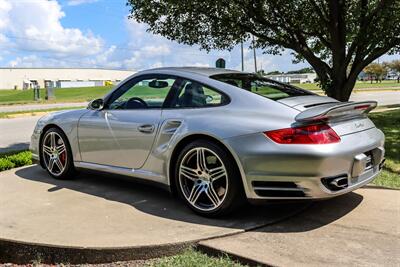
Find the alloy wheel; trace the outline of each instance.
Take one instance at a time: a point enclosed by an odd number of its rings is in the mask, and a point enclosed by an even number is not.
[[[224,163],[217,154],[208,148],[201,147],[197,147],[188,151],[183,158],[179,167],[179,183],[184,196],[189,203],[195,208],[204,211],[211,211],[217,209],[223,203],[228,191],[228,175]]]
[[[43,160],[48,171],[54,176],[58,176],[63,173],[66,167],[67,161],[67,153],[65,144],[62,138],[58,133],[54,132],[49,132],[45,137],[42,144],[42,148]]]

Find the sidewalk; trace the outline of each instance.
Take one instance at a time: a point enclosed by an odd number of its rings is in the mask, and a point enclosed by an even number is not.
[[[365,187],[354,192],[334,199],[315,203],[312,207],[297,216],[283,222],[244,233],[222,238],[218,238],[200,242],[200,248],[208,253],[215,254],[225,253],[236,258],[255,264],[274,266],[400,266],[400,228],[399,224],[400,218],[400,190],[394,190],[369,187]]]
[[[5,112],[25,111],[38,110],[43,110],[56,108],[71,107],[78,107],[87,106],[87,102],[75,102],[70,103],[62,103],[42,104],[34,104],[14,105],[0,105],[0,113]]]

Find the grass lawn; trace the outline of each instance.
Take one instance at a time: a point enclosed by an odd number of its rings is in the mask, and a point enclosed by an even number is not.
[[[373,82],[372,84],[368,81],[362,82],[364,81],[358,81],[355,86],[354,88],[355,90],[359,90],[371,88],[385,89],[386,88],[396,88],[396,90],[400,90],[400,83],[397,83],[397,81],[383,81],[380,83]],[[317,83],[306,83],[302,84],[292,84],[294,85],[301,88],[308,90],[320,90],[320,89]]]
[[[150,262],[150,264],[146,264],[143,266],[162,267],[189,266],[192,267],[230,267],[228,266],[235,267],[239,267],[244,266],[234,261],[226,256],[215,258],[217,257],[210,257],[193,249],[189,249],[181,254],[169,257],[160,258]]]
[[[42,100],[38,103],[43,102],[49,103],[56,102],[82,102],[89,101],[93,99],[103,97],[107,93],[114,87],[111,86],[104,86],[100,87],[96,87],[74,88],[55,88],[55,101],[45,101],[45,89],[40,89],[40,96]],[[14,104],[37,103],[33,98],[33,90],[0,90],[0,104]]]
[[[369,116],[374,122],[376,126],[382,130],[385,134],[386,163],[384,169],[382,173],[378,178],[374,180],[373,184],[395,188],[400,188],[400,109],[392,111],[381,112],[369,114]]]

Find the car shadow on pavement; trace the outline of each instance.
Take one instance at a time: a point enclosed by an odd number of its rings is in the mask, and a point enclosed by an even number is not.
[[[262,232],[276,233],[305,232],[317,229],[327,225],[343,217],[357,207],[363,201],[363,196],[354,192],[352,192],[338,197],[323,201],[316,201],[306,209],[289,220],[283,221],[281,224],[271,225],[259,230]]]
[[[224,218],[212,219],[199,216],[195,214],[178,199],[165,190],[138,182],[132,178],[124,179],[114,176],[83,173],[72,180],[58,180],[49,176],[46,171],[36,165],[16,170],[16,175],[23,179],[47,184],[51,186],[45,193],[51,194],[60,190],[67,189],[113,201],[129,205],[138,211],[163,218],[191,223],[232,228],[237,229],[255,230],[259,227],[278,222],[298,220],[298,225],[284,231],[306,231],[321,227],[342,217],[357,207],[362,201],[362,196],[356,193],[350,193],[346,195],[325,201],[313,202],[308,201],[287,203],[272,203],[260,205],[247,205],[237,212]]]

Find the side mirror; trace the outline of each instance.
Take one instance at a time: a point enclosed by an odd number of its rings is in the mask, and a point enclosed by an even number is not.
[[[89,102],[87,109],[94,110],[101,110],[103,108],[104,104],[104,100],[102,99],[96,99]]]

